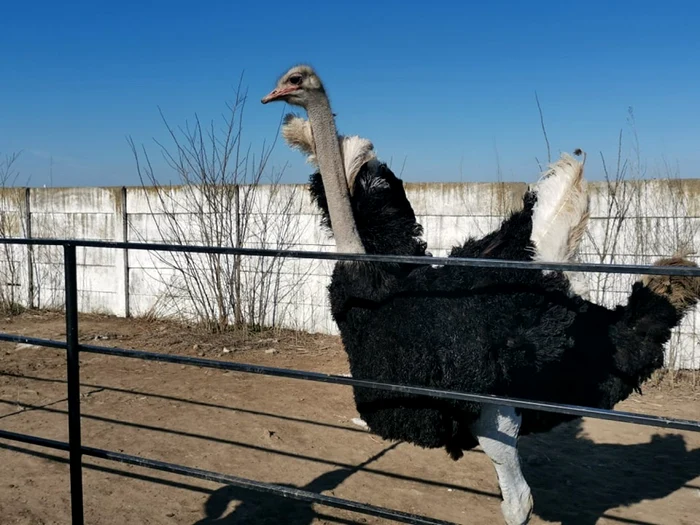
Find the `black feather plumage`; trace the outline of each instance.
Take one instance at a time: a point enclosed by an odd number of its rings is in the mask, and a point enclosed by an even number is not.
[[[336,263],[329,287],[332,314],[339,327],[353,378],[608,408],[625,398],[663,362],[663,346],[680,317],[668,301],[637,282],[627,305],[611,310],[571,295],[569,285],[562,273],[491,268],[441,267],[350,262]],[[480,404],[423,397],[355,386],[354,393],[357,410],[373,432],[385,439],[406,441],[422,447],[444,447],[455,460],[478,443],[469,428],[480,413]],[[405,194],[403,184],[385,164],[367,163],[355,178],[351,201],[358,232],[368,254],[427,255],[422,229]],[[472,238],[452,250],[451,256],[530,260],[535,249],[530,240],[536,193],[526,192],[522,208],[505,219],[499,229],[479,239]],[[544,431],[575,417],[552,413],[524,411],[521,434]],[[315,172],[310,179],[310,194],[321,210],[323,227],[331,228],[321,175]]]

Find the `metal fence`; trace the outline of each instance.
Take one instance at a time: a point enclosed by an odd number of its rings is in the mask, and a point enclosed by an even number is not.
[[[412,524],[449,525],[443,521],[298,489],[276,485],[82,445],[80,405],[80,352],[180,364],[320,382],[366,387],[448,399],[494,404],[673,429],[700,432],[700,421],[694,421],[578,406],[542,402],[362,380],[343,376],[183,356],[80,344],[78,337],[77,272],[76,247],[258,256],[355,261],[390,262],[438,265],[509,268],[528,270],[548,270],[693,276],[700,277],[700,268],[576,263],[541,263],[505,260],[333,253],[324,252],[173,245],[164,244],[45,239],[20,239],[2,238],[0,244],[63,246],[64,257],[66,341],[58,341],[0,333],[0,340],[66,350],[67,361],[68,415],[69,442],[63,442],[0,429],[0,438],[66,451],[69,455],[72,523],[78,525],[84,524],[82,472],[82,456],[88,456],[216,482],[304,501]]]

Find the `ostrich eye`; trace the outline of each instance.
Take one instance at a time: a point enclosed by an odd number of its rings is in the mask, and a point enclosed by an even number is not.
[[[302,82],[302,76],[300,75],[292,75],[289,79],[288,81],[292,84],[295,85],[300,85]]]

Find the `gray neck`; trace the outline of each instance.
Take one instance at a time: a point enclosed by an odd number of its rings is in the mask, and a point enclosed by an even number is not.
[[[319,95],[306,107],[315,143],[317,160],[322,178],[337,251],[343,253],[366,253],[358,233],[352,212],[343,161],[334,120],[327,97],[323,95]]]

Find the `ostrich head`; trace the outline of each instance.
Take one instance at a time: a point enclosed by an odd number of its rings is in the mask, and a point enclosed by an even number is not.
[[[326,98],[325,90],[320,79],[313,69],[307,65],[298,65],[290,69],[278,80],[276,88],[260,100],[264,104],[275,101],[284,101],[290,104],[302,107],[308,110],[309,105],[312,105],[322,99]]]
[[[274,90],[260,100],[264,104],[275,101],[282,101],[305,108],[307,112],[319,168],[323,180],[337,251],[349,253],[366,253],[358,232],[351,206],[344,164],[333,115],[327,95],[320,78],[310,66],[299,65],[293,67],[280,77]]]

